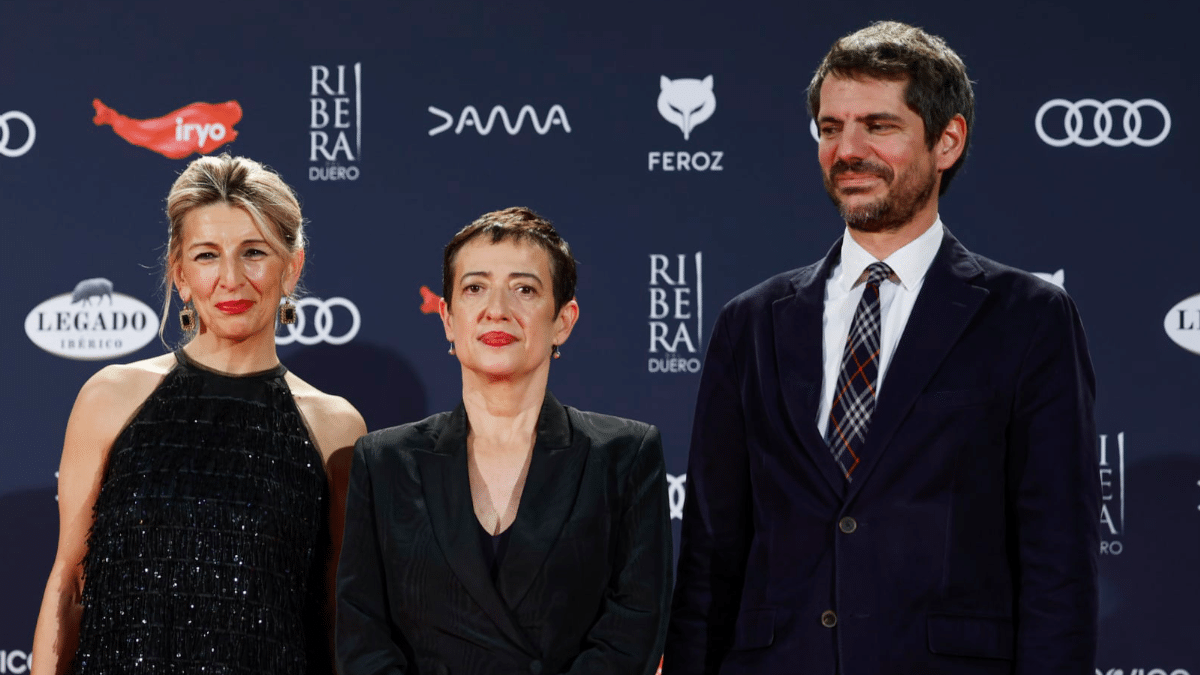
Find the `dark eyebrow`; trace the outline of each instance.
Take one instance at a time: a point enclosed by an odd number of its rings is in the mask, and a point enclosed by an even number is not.
[[[529,272],[514,272],[509,275],[509,279],[520,278],[529,278],[541,283],[543,282],[537,274]],[[464,273],[459,281],[464,281],[469,277],[478,276],[490,279],[493,275],[489,272],[479,271],[470,271]]]
[[[902,118],[898,115],[891,113],[878,112],[880,113],[871,113],[866,115],[855,117],[853,121],[868,123],[883,121],[903,122]],[[817,119],[819,124],[828,123],[839,123],[842,121],[832,116],[824,115]]]
[[[540,284],[542,281],[538,275],[534,273],[528,272],[514,272],[509,275],[509,279],[524,278],[532,279]]]
[[[874,113],[856,118],[856,121],[860,121],[868,123],[882,121],[903,122],[902,118],[898,115],[890,113]]]

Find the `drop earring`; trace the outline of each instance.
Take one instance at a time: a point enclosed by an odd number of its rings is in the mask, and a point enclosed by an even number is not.
[[[558,344],[554,344],[552,347],[552,359],[559,359],[561,356],[561,352]]]
[[[452,340],[452,342],[450,342],[450,346],[448,352],[449,355],[455,355],[456,353],[455,348],[455,344]]]
[[[278,315],[279,313],[279,320],[281,324],[294,324],[297,318],[296,313],[296,306],[291,302],[290,297],[285,296],[283,304],[280,305]]]
[[[179,321],[181,329],[185,332],[189,332],[193,331],[196,325],[196,316],[195,311],[190,302],[182,307],[179,312]]]

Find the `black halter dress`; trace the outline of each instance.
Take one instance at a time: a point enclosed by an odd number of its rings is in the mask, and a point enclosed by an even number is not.
[[[177,363],[113,443],[96,504],[84,565],[83,614],[73,671],[82,674],[281,674],[330,673],[325,567],[328,554],[328,486],[322,462],[285,381],[285,367],[236,377],[206,369],[177,351]]]

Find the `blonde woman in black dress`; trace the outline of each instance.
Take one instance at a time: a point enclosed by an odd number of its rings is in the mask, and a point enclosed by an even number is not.
[[[330,576],[336,568],[350,446],[366,430],[361,416],[346,400],[320,392],[285,369],[275,353],[276,316],[295,311],[280,301],[295,291],[304,261],[303,221],[296,197],[278,175],[249,159],[225,155],[196,159],[177,179],[168,198],[167,306],[176,290],[183,304],[179,322],[193,337],[175,353],[101,370],[82,387],[68,422],[59,479],[60,538],[37,624],[33,653],[34,675],[77,673],[332,673],[329,649],[332,616]]]

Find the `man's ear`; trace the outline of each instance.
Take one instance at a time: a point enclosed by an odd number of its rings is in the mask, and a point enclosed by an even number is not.
[[[965,119],[960,113],[952,118],[936,143],[934,148],[936,168],[941,171],[945,171],[954,165],[962,155],[965,148],[968,130]]]

